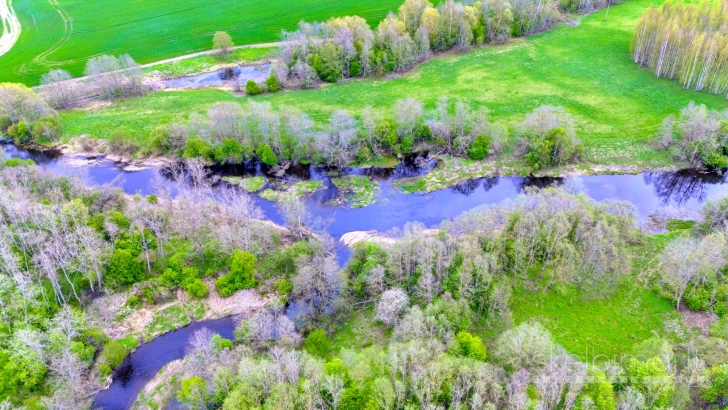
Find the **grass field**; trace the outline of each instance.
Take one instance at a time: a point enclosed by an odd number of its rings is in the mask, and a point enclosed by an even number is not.
[[[693,101],[718,109],[728,108],[725,97],[685,90],[676,82],[656,78],[631,62],[629,47],[634,25],[649,4],[650,0],[628,0],[612,8],[606,21],[604,11],[585,16],[577,27],[562,25],[546,33],[497,47],[487,47],[460,55],[437,58],[398,79],[365,79],[327,86],[311,91],[292,91],[255,97],[255,101],[267,101],[274,105],[299,107],[323,122],[334,110],[347,109],[357,116],[367,104],[388,111],[397,99],[411,97],[421,99],[431,108],[440,97],[444,96],[486,106],[492,111],[492,120],[504,122],[512,129],[529,112],[543,104],[562,106],[576,118],[578,135],[585,144],[591,161],[598,164],[634,165],[649,167],[671,165],[667,153],[654,150],[647,143],[665,117]],[[181,121],[194,112],[205,113],[212,104],[223,101],[247,101],[227,92],[215,90],[158,93],[117,103],[102,109],[63,113],[69,136],[87,133],[103,138],[117,127],[127,128],[143,141],[153,124]]]
[[[139,63],[147,63],[194,52],[209,49],[214,31],[226,30],[238,45],[277,41],[282,29],[292,30],[300,20],[325,20],[332,16],[358,14],[374,24],[401,4],[401,0],[370,0],[365,2],[349,0],[298,0],[286,1],[246,0],[153,0],[103,0],[87,1],[65,0],[14,0],[13,5],[23,28],[18,42],[7,54],[0,56],[0,82],[21,82],[36,86],[41,75],[53,68],[67,68],[74,74],[80,74],[88,58],[102,54],[117,54],[128,53]]]
[[[551,292],[516,292],[511,302],[514,319],[514,323],[518,324],[528,319],[537,320],[550,330],[556,342],[562,345],[571,353],[586,361],[596,360],[600,362],[618,357],[622,354],[629,352],[633,345],[655,336],[655,332],[662,333],[664,321],[675,314],[672,304],[651,291],[642,289],[638,286],[622,286],[614,296],[604,299],[583,301],[575,289],[563,293]]]

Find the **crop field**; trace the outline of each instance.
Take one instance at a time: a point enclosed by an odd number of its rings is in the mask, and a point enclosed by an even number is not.
[[[21,24],[22,29],[19,40],[10,51],[0,57],[0,82],[20,82],[36,86],[41,75],[53,68],[64,68],[77,75],[82,73],[86,60],[96,55],[129,53],[138,63],[147,63],[211,48],[212,33],[219,30],[227,31],[238,45],[278,41],[282,29],[292,30],[300,20],[325,20],[333,16],[358,14],[373,24],[400,5],[401,0],[372,0],[364,2],[349,0],[296,0],[290,1],[242,0],[154,0],[103,0],[87,1],[65,0],[16,0],[12,3]]]
[[[630,41],[636,21],[649,4],[650,0],[629,0],[612,8],[607,16],[605,10],[585,17],[576,26],[562,25],[542,34],[496,47],[486,47],[459,55],[439,57],[396,79],[366,79],[324,86],[313,91],[291,91],[254,97],[256,101],[269,102],[275,107],[286,106],[299,107],[322,123],[334,111],[345,108],[357,116],[367,104],[387,112],[397,99],[416,98],[424,101],[430,109],[441,96],[467,101],[475,106],[487,106],[491,111],[491,120],[504,123],[512,130],[529,112],[543,104],[562,106],[576,118],[577,133],[586,145],[591,162],[599,164],[620,164],[656,167],[670,165],[670,160],[664,151],[653,150],[647,143],[667,115],[675,113],[692,101],[720,110],[728,108],[726,97],[685,90],[676,82],[655,78],[649,71],[639,68],[630,58]],[[104,139],[115,126],[127,129],[143,140],[153,124],[182,121],[192,113],[205,113],[212,104],[223,101],[235,101],[245,104],[248,100],[218,89],[156,93],[145,97],[118,102],[102,109],[66,112],[62,115],[69,135],[91,134]]]

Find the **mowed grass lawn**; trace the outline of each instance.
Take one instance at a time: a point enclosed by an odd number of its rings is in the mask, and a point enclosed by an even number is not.
[[[396,100],[410,97],[422,100],[431,108],[443,96],[466,101],[476,106],[483,105],[491,110],[493,120],[505,123],[511,130],[532,110],[543,104],[562,106],[576,118],[578,136],[584,141],[592,163],[656,167],[670,165],[671,161],[666,153],[652,149],[648,142],[666,116],[677,112],[692,100],[716,109],[728,108],[726,97],[685,90],[676,82],[657,78],[631,61],[629,49],[634,25],[649,4],[649,0],[629,0],[612,8],[606,21],[604,11],[585,16],[577,27],[562,25],[542,34],[500,46],[483,48],[459,55],[437,58],[397,79],[366,79],[331,85],[308,91],[291,91],[254,97],[255,101],[271,103],[274,107],[293,106],[312,114],[322,124],[333,111],[344,109],[358,115],[364,107],[370,105],[388,112]],[[248,99],[220,90],[160,92],[97,109],[63,113],[69,136],[87,133],[103,138],[119,127],[127,129],[143,141],[154,125],[182,121],[192,113],[205,113],[215,102],[236,101],[246,105]]]
[[[22,26],[21,36],[15,46],[0,58],[0,82],[20,82],[36,86],[41,75],[53,68],[65,68],[77,75],[82,73],[86,61],[91,57],[99,55],[129,53],[138,63],[147,63],[194,52],[209,49],[214,31],[226,30],[238,45],[278,41],[282,29],[293,30],[299,21],[325,20],[333,16],[358,14],[374,25],[391,10],[395,11],[401,0],[205,0],[14,0],[13,4]]]

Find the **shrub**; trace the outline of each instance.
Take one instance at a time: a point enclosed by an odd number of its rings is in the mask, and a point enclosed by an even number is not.
[[[268,91],[272,93],[278,92],[281,88],[280,82],[275,74],[271,74],[265,81]]]
[[[256,153],[261,161],[265,164],[271,166],[275,165],[278,161],[277,157],[270,146],[264,143],[261,143],[258,148]]]
[[[164,155],[169,153],[175,148],[167,126],[162,125],[154,128],[150,134],[150,137],[146,147],[146,153],[153,155]]]
[[[101,356],[103,363],[107,365],[111,369],[112,369],[120,365],[133,348],[131,348],[121,340],[114,340],[107,342],[102,351]]]
[[[700,286],[690,290],[686,291],[685,301],[689,309],[693,311],[707,311],[711,309],[711,292],[704,286]]]
[[[210,396],[208,392],[207,381],[199,376],[193,376],[193,377],[181,380],[181,387],[177,395],[177,400],[182,403],[187,405],[192,408],[208,408]]]
[[[455,335],[456,349],[456,353],[459,355],[481,361],[485,361],[487,357],[487,350],[485,345],[480,338],[466,331],[461,331]]]
[[[107,146],[111,152],[116,154],[123,155],[131,155],[136,152],[140,148],[139,144],[135,141],[129,133],[121,131],[117,131],[112,133],[108,140]]]
[[[582,144],[577,142],[562,128],[555,128],[547,133],[543,138],[531,138],[527,144],[527,152],[525,156],[526,162],[535,170],[545,169],[556,166],[560,166],[566,163],[571,162],[583,155],[584,149]]]
[[[311,332],[306,338],[303,344],[303,349],[310,354],[316,356],[323,358],[327,357],[331,348],[331,343],[325,330],[319,329]]]
[[[189,294],[195,297],[200,298],[207,296],[209,290],[207,286],[201,281],[202,280],[198,278],[185,283],[183,287]]]
[[[143,276],[142,266],[132,254],[128,250],[122,249],[117,249],[110,257],[106,274],[107,281],[122,285],[127,285],[135,283],[142,280]]]
[[[201,138],[197,137],[192,137],[187,140],[185,144],[185,149],[183,155],[184,158],[201,158],[205,160],[209,160],[212,157],[213,151],[212,147],[209,142]]]
[[[287,303],[289,296],[293,288],[292,284],[289,280],[285,279],[280,279],[275,283],[274,288],[279,294],[282,298],[282,301],[284,304]]]
[[[62,134],[63,129],[61,121],[56,117],[42,117],[31,124],[31,133],[33,138],[47,140],[51,141],[59,138]]]
[[[232,349],[233,345],[231,340],[224,338],[218,334],[214,334],[211,340],[211,345],[215,353],[218,353],[224,350]]]
[[[481,160],[486,158],[488,154],[489,150],[490,142],[490,138],[483,134],[478,134],[473,141],[467,152],[470,158],[476,160]]]
[[[675,389],[675,385],[672,376],[667,370],[665,363],[658,357],[653,357],[643,362],[633,358],[629,361],[626,368],[629,378],[630,384],[647,397],[647,399],[653,402],[653,408],[662,408],[667,406],[670,401],[672,393]]]
[[[250,96],[258,95],[264,92],[263,88],[259,86],[256,82],[252,80],[248,80],[246,83],[245,88],[245,93]]]
[[[30,141],[32,137],[29,129],[25,122],[22,121],[13,125],[8,128],[8,136],[13,139],[16,145],[19,145]]]
[[[9,127],[13,125],[13,123],[10,117],[6,115],[2,116],[1,114],[0,117],[0,134],[2,133],[6,133]]]
[[[238,164],[242,163],[246,157],[250,155],[249,147],[241,144],[237,139],[231,138],[224,138],[221,143],[216,146],[213,154],[215,161],[222,163],[226,163]]]
[[[708,373],[710,383],[703,394],[702,398],[712,403],[720,403],[724,404],[728,398],[728,364],[721,364],[710,369]]]
[[[254,275],[254,270],[257,260],[254,255],[247,251],[235,250],[230,260],[230,272],[216,280],[216,288],[222,297],[229,297],[237,291],[255,286],[256,282]]]

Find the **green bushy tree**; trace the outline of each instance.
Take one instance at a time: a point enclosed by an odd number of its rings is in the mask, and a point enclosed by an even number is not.
[[[255,81],[251,80],[246,81],[245,89],[245,93],[250,96],[253,96],[258,95],[264,92],[264,89],[258,85]]]
[[[271,74],[265,81],[267,88],[269,92],[274,93],[280,91],[281,87],[281,86],[280,82],[275,74]]]
[[[277,157],[270,146],[264,143],[261,143],[258,148],[256,152],[260,160],[267,165],[271,166],[275,165],[278,161]]]
[[[138,282],[143,279],[143,273],[142,266],[137,259],[129,250],[123,249],[116,249],[109,259],[108,268],[106,274],[106,280],[115,284],[126,285],[132,284]]]
[[[247,251],[235,250],[230,259],[230,271],[225,275],[216,280],[216,288],[222,297],[229,297],[237,291],[255,286],[256,280],[254,276],[257,260],[254,255]]]
[[[485,361],[487,357],[487,350],[485,345],[480,338],[466,331],[461,331],[456,334],[455,339],[455,345],[454,352],[458,355],[481,361]]]
[[[324,358],[328,356],[331,348],[331,343],[327,334],[325,330],[319,329],[311,332],[306,338],[303,345],[303,349],[310,354],[316,356]]]
[[[486,158],[488,154],[490,145],[490,138],[486,135],[482,134],[478,134],[473,141],[467,152],[470,158],[476,160],[481,160]]]
[[[209,160],[212,156],[213,152],[213,149],[209,142],[199,137],[192,137],[187,140],[185,145],[185,149],[183,155],[184,158],[201,158],[205,160]]]

